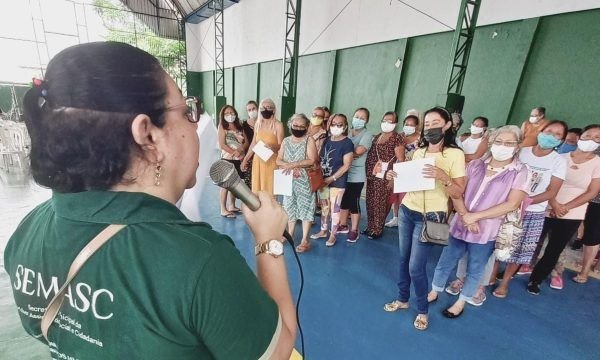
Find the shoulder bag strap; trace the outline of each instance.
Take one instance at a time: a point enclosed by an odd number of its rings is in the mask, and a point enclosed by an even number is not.
[[[87,260],[101,247],[118,232],[127,225],[115,225],[113,224],[108,226],[89,242],[79,253],[74,260],[70,267],[66,281],[50,302],[41,320],[41,329],[43,337],[48,341],[48,331],[50,327],[57,315],[61,306],[69,284],[78,273]]]

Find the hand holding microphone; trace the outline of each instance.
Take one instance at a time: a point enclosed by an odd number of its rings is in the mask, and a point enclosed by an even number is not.
[[[247,223],[258,243],[281,238],[282,234],[293,244],[293,241],[286,229],[288,219],[287,215],[282,208],[273,197],[266,193],[260,192],[258,197],[251,191],[241,179],[237,173],[233,164],[224,160],[214,162],[210,169],[210,175],[211,179],[215,184],[232,192],[234,196],[241,200],[244,204],[243,212]]]
[[[283,209],[272,196],[264,192],[258,192],[258,199],[261,205],[259,209],[255,211],[251,210],[248,206],[244,206],[242,210],[245,220],[253,234],[257,243],[260,243],[274,239],[281,239],[282,234],[286,231],[288,221],[288,217]]]

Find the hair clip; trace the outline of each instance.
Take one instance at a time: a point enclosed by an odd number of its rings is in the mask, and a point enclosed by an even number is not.
[[[47,86],[47,82],[41,79],[35,78],[32,79],[33,88],[37,89],[39,92],[38,105],[40,109],[46,104],[47,100],[48,93]]]

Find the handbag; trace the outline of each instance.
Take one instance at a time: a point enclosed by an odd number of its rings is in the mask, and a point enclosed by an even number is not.
[[[435,221],[431,220],[427,220],[426,215],[427,213],[425,209],[425,191],[423,191],[423,205],[424,203],[423,212],[423,229],[419,241],[423,243],[428,243],[445,246],[448,245],[449,231],[449,226],[446,221],[442,222]]]
[[[309,179],[310,184],[311,192],[316,192],[320,190],[327,185],[324,179],[321,166],[318,163],[313,166],[307,169],[307,175]],[[307,156],[307,149],[308,137],[305,144],[305,159]]]
[[[496,241],[495,246],[494,254],[499,261],[505,261],[509,259],[514,249],[516,241],[522,236],[523,230],[522,222],[525,209],[532,203],[531,199],[526,197],[519,208],[506,214],[504,222],[501,225],[495,240]]]
[[[448,244],[449,232],[449,226],[447,222],[447,215],[445,218],[446,221],[441,222],[429,220],[427,220],[426,215],[427,213],[425,207],[425,191],[423,191],[423,229],[419,240],[423,243],[429,243],[438,245],[447,246]]]
[[[62,304],[70,283],[78,273],[87,260],[101,247],[117,233],[127,225],[117,225],[113,224],[108,226],[104,229],[96,236],[81,250],[73,261],[69,269],[66,281],[49,303],[42,317],[40,326],[41,328],[42,335],[48,342],[48,331],[59,311]]]
[[[505,261],[509,259],[513,250],[515,241],[520,238],[523,232],[521,215],[519,209],[506,213],[505,219],[500,228],[496,237],[494,254],[499,261]]]

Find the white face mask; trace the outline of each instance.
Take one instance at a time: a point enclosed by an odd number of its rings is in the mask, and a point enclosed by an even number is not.
[[[343,134],[344,130],[344,128],[342,127],[332,126],[331,128],[330,126],[330,131],[333,136],[339,136]]]
[[[235,122],[236,118],[236,116],[234,115],[225,115],[224,117],[226,122],[231,123]]]
[[[396,127],[396,124],[384,122],[381,123],[381,128],[382,132],[387,133],[394,131]]]
[[[258,112],[257,110],[251,110],[253,111],[249,111],[248,114],[249,118],[253,119],[257,118]]]
[[[513,157],[514,156],[515,148],[502,145],[498,145],[494,144],[491,146],[491,150],[492,156],[495,160],[500,161],[505,161]]]
[[[593,140],[578,140],[577,146],[581,151],[586,152],[592,152],[596,150],[600,145]]]
[[[404,134],[408,136],[412,135],[413,134],[416,132],[416,127],[412,126],[404,126],[403,129]]]
[[[480,134],[484,132],[485,128],[481,128],[474,125],[473,124],[470,128],[470,130],[471,134],[475,134],[476,135]]]
[[[529,121],[530,123],[534,124],[538,122],[539,120],[539,118],[535,116],[530,116]]]

